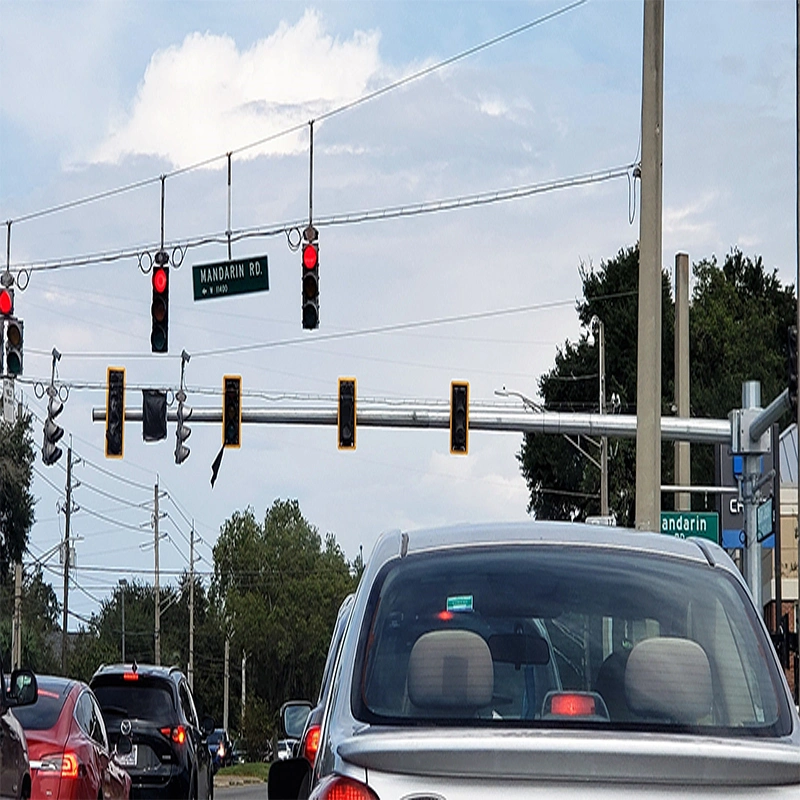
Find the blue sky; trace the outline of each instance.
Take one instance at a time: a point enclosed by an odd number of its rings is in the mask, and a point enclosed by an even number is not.
[[[191,265],[225,259],[225,245],[191,248],[170,281],[170,356],[149,354],[150,283],[134,259],[32,273],[26,290],[17,292],[17,314],[25,320],[25,371],[16,391],[34,413],[37,445],[46,408],[34,388],[49,379],[52,347],[62,352],[57,378],[72,389],[60,420],[84,464],[76,466],[78,582],[69,605],[86,617],[122,576],[150,580],[153,559],[148,509],[156,477],[169,493],[160,562],[169,581],[188,563],[187,520],[195,520],[205,572],[221,522],[249,504],[260,517],[275,498],[297,498],[306,517],[324,533],[333,532],[351,559],[387,528],[526,517],[527,491],[517,465],[519,435],[473,434],[467,459],[449,456],[447,432],[359,430],[356,453],[338,452],[333,428],[245,427],[242,450],[227,452],[216,487],[209,486],[210,466],[221,441],[217,426],[194,424],[188,462],[175,466],[173,425],[166,442],[144,445],[137,424],[127,425],[124,461],[104,460],[102,425],[91,422],[91,408],[103,405],[106,366],[126,366],[130,406],[142,387],[176,388],[182,348],[193,355],[186,372],[190,406],[218,406],[223,373],[242,373],[246,404],[259,407],[282,402],[333,402],[338,375],[357,376],[359,398],[445,401],[451,379],[470,380],[473,401],[490,402],[503,386],[533,396],[559,345],[582,334],[573,309],[580,292],[579,267],[606,260],[638,239],[638,217],[630,224],[628,182],[624,179],[465,210],[320,229],[320,330],[287,347],[275,343],[300,338],[300,262],[283,235],[236,243],[233,256],[269,255],[270,292],[197,304],[192,300]],[[167,173],[165,225],[167,243],[225,231],[227,205],[225,159],[177,175],[175,170],[225,153],[307,120],[562,7],[557,2],[122,2],[0,2],[0,220],[12,220],[11,269],[154,244],[160,233],[159,176]],[[633,163],[638,158],[643,3],[592,0],[546,23],[315,126],[314,210],[320,216],[393,207],[555,180]],[[671,271],[676,251],[721,259],[734,246],[763,257],[785,283],[795,283],[794,6],[787,2],[668,2],[665,17],[663,266]],[[303,131],[233,155],[233,228],[287,224],[308,216],[308,139]],[[40,556],[63,536],[63,517],[55,510],[65,482],[65,457],[54,468],[36,464],[37,520],[30,551]],[[326,342],[323,334],[537,305],[549,308],[454,324]],[[24,220],[45,209],[144,180],[144,188],[64,211]],[[217,357],[210,351],[255,344],[264,348]]]

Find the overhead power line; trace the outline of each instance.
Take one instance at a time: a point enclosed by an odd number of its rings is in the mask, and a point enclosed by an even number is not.
[[[524,198],[559,190],[592,185],[630,176],[637,165],[631,164],[520,186],[410,204],[317,217],[315,222],[319,227],[340,226],[410,217],[474,207]],[[139,257],[161,245],[151,244],[60,259],[52,259],[15,264],[13,268],[33,272],[48,271],[110,263]],[[306,223],[301,219],[231,231],[230,239],[233,243],[254,238],[270,238],[301,227]],[[229,238],[226,231],[189,238],[165,242],[165,248],[185,251],[212,244],[228,244]]]

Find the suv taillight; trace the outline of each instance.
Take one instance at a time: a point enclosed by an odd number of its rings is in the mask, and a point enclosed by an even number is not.
[[[321,730],[321,725],[312,725],[307,732],[303,744],[302,751],[302,755],[308,760],[313,768],[315,761],[319,746]]]
[[[186,737],[186,729],[181,725],[172,727],[168,726],[160,728],[160,732],[166,737],[169,738],[174,742],[178,744],[184,744]]]
[[[338,775],[331,775],[317,786],[311,794],[309,800],[379,800],[377,795],[366,785],[358,781]]]

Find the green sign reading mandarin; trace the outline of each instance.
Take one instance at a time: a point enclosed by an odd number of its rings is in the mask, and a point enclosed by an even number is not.
[[[193,266],[194,301],[205,299],[269,290],[267,256],[265,256]]]
[[[661,533],[683,538],[694,536],[708,539],[719,544],[719,518],[716,512],[694,512],[688,511],[668,512],[662,511],[660,515]]]

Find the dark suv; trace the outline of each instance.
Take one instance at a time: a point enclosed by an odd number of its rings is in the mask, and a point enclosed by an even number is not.
[[[130,773],[132,781],[131,797],[196,798],[213,798],[212,764],[206,740],[214,728],[213,718],[207,717],[200,723],[187,679],[177,667],[117,664],[101,666],[92,677],[90,685],[100,704],[112,747],[123,737],[130,740],[131,752],[117,761]]]

